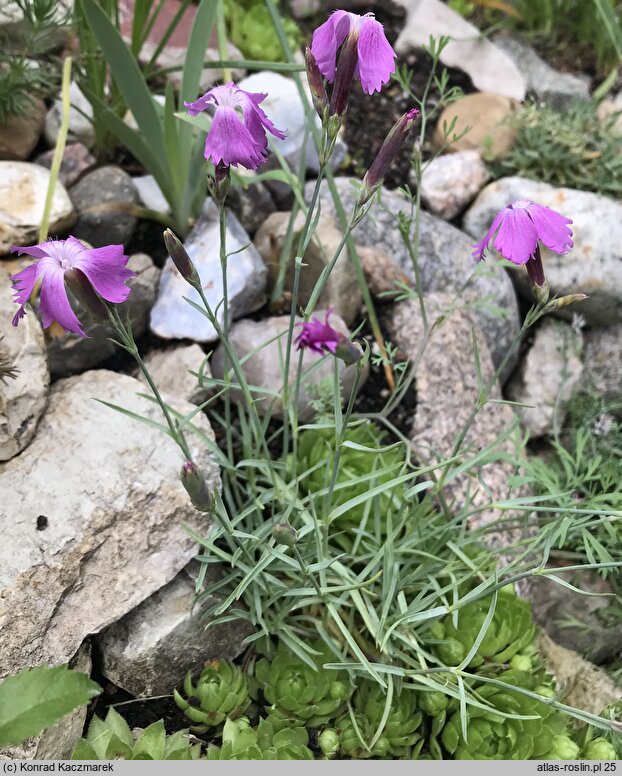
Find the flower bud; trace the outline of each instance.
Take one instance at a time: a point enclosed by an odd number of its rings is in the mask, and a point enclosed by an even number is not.
[[[310,89],[314,106],[321,120],[324,121],[326,109],[328,106],[328,100],[324,80],[320,71],[315,57],[308,46],[305,51],[305,62],[308,82]]]
[[[163,234],[165,246],[171,258],[177,269],[184,279],[192,284],[199,283],[199,278],[198,273],[194,264],[190,258],[182,243],[170,229],[166,229]]]
[[[191,500],[196,510],[203,512],[212,512],[214,505],[214,497],[209,488],[202,472],[192,461],[186,460],[182,466],[181,473],[181,481]]]
[[[340,744],[340,740],[338,735],[334,729],[324,729],[318,738],[318,745],[324,755],[328,758],[332,758],[339,752]]]
[[[272,535],[277,543],[282,544],[290,548],[293,548],[299,538],[297,532],[287,521],[281,522],[275,524],[272,529]]]
[[[83,308],[87,312],[96,320],[101,322],[108,319],[108,310],[103,300],[97,293],[84,273],[80,269],[72,268],[65,271],[64,276],[64,280],[67,286]]]
[[[550,301],[543,310],[547,313],[556,311],[577,302],[583,301],[589,298],[587,294],[570,294]]]
[[[208,175],[207,180],[207,184],[209,192],[215,202],[219,205],[224,204],[230,188],[231,176],[230,165],[220,162],[215,165],[214,178]]]
[[[348,365],[354,364],[360,361],[364,354],[362,348],[356,343],[344,336],[340,341],[334,352],[335,357],[343,361]]]
[[[350,90],[357,64],[358,64],[358,29],[351,30],[342,48],[337,65],[334,84],[329,107],[329,115],[336,115],[342,119],[344,118],[347,108]]]

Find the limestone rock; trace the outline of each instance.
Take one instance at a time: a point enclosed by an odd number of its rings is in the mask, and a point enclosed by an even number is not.
[[[124,244],[128,242],[136,224],[136,216],[127,211],[127,206],[138,204],[138,194],[130,176],[116,165],[106,165],[86,174],[71,190],[70,196],[78,213],[78,217],[73,230],[74,236],[89,243],[95,248],[111,244]]]
[[[511,119],[517,108],[517,102],[508,97],[490,93],[476,93],[462,97],[446,106],[439,117],[433,137],[433,144],[438,149],[444,149],[451,152],[473,150],[495,156],[502,155],[511,149],[516,137],[516,128],[511,125]],[[444,136],[443,126],[450,127],[455,120],[453,128],[448,137]]]
[[[519,330],[517,301],[509,275],[501,268],[494,266],[491,262],[475,267],[471,257],[473,241],[460,230],[433,216],[423,212],[421,216],[419,250],[419,263],[424,294],[434,291],[456,292],[466,286],[460,293],[463,301],[474,306],[476,320],[486,339],[495,363],[499,364]],[[353,237],[357,244],[382,251],[392,257],[398,268],[414,287],[415,278],[411,259],[400,234],[397,217],[400,211],[410,212],[410,204],[399,192],[382,189],[380,202],[375,202],[368,215],[354,230]],[[335,183],[346,213],[351,212],[355,196],[349,178],[336,178]],[[327,185],[322,183],[321,196],[322,212],[334,214],[335,208]],[[502,318],[495,314],[482,303],[493,302],[502,312]],[[308,202],[314,184],[310,182],[305,189],[305,196]],[[410,239],[414,242],[416,228],[412,225]]]
[[[595,390],[597,394],[609,401],[622,402],[622,321],[611,326],[592,329],[586,334],[584,356],[584,368],[588,385]]]
[[[274,418],[283,417],[282,399],[283,379],[280,364],[283,363],[290,316],[275,316],[258,321],[242,320],[232,325],[230,332],[230,340],[239,358],[243,359],[253,351],[258,351],[245,361],[242,367],[249,385],[265,389],[261,394],[256,394],[256,403],[262,416],[270,409]],[[304,423],[314,417],[311,403],[321,382],[333,379],[335,358],[331,356],[322,357],[305,349],[303,356],[301,386],[299,397],[299,419]],[[353,388],[357,366],[347,366],[337,359],[343,399],[347,401]],[[216,379],[222,379],[224,372],[224,348],[220,344],[211,360],[212,373]],[[290,386],[295,386],[299,356],[292,342],[289,382]],[[337,314],[333,314],[330,320],[332,328],[348,336],[349,330]],[[234,401],[242,401],[241,391],[233,389],[230,393]],[[318,309],[313,315],[323,320],[326,312]],[[368,373],[364,370],[360,384],[364,383]],[[280,335],[276,340],[274,335]]]
[[[27,159],[37,144],[43,130],[46,112],[45,102],[38,98],[33,98],[24,114],[9,116],[6,122],[0,125],[0,160],[15,160],[22,161]]]
[[[207,660],[218,659],[234,660],[244,649],[243,639],[252,633],[253,628],[247,620],[240,619],[206,628],[209,622],[205,611],[219,601],[219,596],[209,596],[193,609],[193,602],[196,594],[193,567],[189,567],[120,620],[107,628],[96,638],[102,657],[102,671],[109,680],[136,696],[147,696],[169,694],[182,683],[187,672],[198,672]]]
[[[424,207],[433,214],[448,221],[453,219],[469,204],[490,179],[490,174],[479,153],[473,150],[468,150],[436,157],[425,166],[422,178],[421,195]],[[416,180],[412,182],[416,187]]]
[[[3,648],[0,654],[0,676],[41,663],[59,664],[70,659],[88,634],[96,633],[125,615],[183,569],[196,553],[196,545],[184,529],[183,523],[200,532],[207,530],[210,520],[194,509],[178,478],[182,455],[170,438],[153,428],[132,419],[95,400],[101,399],[162,423],[159,406],[136,395],[144,386],[130,377],[102,370],[55,382],[50,391],[48,409],[41,420],[36,437],[23,454],[0,466],[0,524],[4,527],[0,553],[0,618]],[[218,469],[198,437],[188,429],[188,443],[211,488],[220,488]],[[212,435],[205,416],[199,415],[192,420],[204,434]],[[191,412],[193,406],[179,401],[174,404],[181,413]]]
[[[132,182],[137,192],[138,197],[140,201],[145,207],[160,213],[167,215],[171,214],[170,206],[166,199],[153,175],[145,175],[132,178]]]
[[[236,186],[231,189],[228,196],[228,204],[239,220],[241,225],[249,235],[253,236],[264,222],[277,208],[269,190],[262,182],[241,186]]]
[[[73,142],[81,142],[88,148],[92,148],[95,142],[95,134],[93,126],[93,112],[91,104],[76,83],[72,81],[70,88],[70,99],[71,103],[69,123],[69,139]],[[45,122],[44,132],[46,140],[51,147],[55,146],[57,142],[62,119],[62,100],[58,98],[48,112]]]
[[[77,142],[66,145],[64,150],[59,172],[59,180],[64,186],[68,188],[72,186],[89,170],[96,164],[96,160],[87,147],[81,143]],[[51,167],[55,150],[51,149],[38,156],[35,160],[37,164],[50,169]]]
[[[303,257],[304,265],[300,273],[298,305],[306,306],[317,281],[325,267],[332,259],[344,235],[331,215],[320,215],[314,235]],[[360,288],[346,248],[344,247],[318,300],[317,306],[324,309],[333,308],[346,324],[350,325],[359,313],[362,301]],[[255,244],[268,268],[270,287],[274,288],[278,279],[281,252],[287,235],[291,213],[278,212],[271,215],[256,233]],[[294,257],[305,221],[304,213],[299,212],[294,220],[292,249],[288,258],[283,290],[285,295],[290,299],[294,284]]]
[[[155,350],[148,354],[144,359],[151,375],[159,390],[169,395],[197,405],[202,404],[214,390],[205,384],[211,377],[211,372],[204,353],[197,344],[175,346],[162,350]],[[191,373],[203,374],[203,384],[199,384],[199,378]],[[141,373],[136,376],[146,384],[145,377]]]
[[[84,331],[88,334],[88,339],[64,330],[49,329],[46,338],[48,361],[51,373],[56,377],[63,377],[82,372],[95,366],[119,351],[118,347],[110,341],[113,331],[108,325],[90,320],[87,314],[80,312],[80,304],[74,302],[78,315],[84,323]],[[140,337],[148,328],[149,314],[155,300],[160,276],[160,271],[147,254],[135,254],[129,257],[127,266],[137,274],[127,282],[132,291],[127,300],[118,307],[122,315],[128,313],[135,337]]]
[[[574,248],[567,255],[559,256],[543,247],[542,256],[546,276],[550,284],[552,293],[560,296],[573,293],[586,293],[590,299],[561,311],[569,317],[579,312],[590,325],[607,325],[622,321],[622,204],[610,198],[587,192],[566,188],[560,188],[521,177],[507,177],[490,184],[482,191],[464,217],[463,228],[478,241],[482,239],[498,211],[515,200],[528,199],[556,210],[573,221]],[[531,285],[524,267],[517,266],[512,274],[520,292],[528,299],[532,299]]]
[[[581,361],[582,339],[569,324],[550,318],[545,318],[535,333],[533,343],[507,387],[507,397],[513,401],[532,406],[532,408],[521,406],[515,408],[524,426],[534,438],[545,436],[553,432],[554,428],[560,428],[565,416],[564,405],[572,396],[579,386],[582,378],[583,366]]]
[[[201,303],[200,297],[181,276],[169,257],[162,272],[158,297],[151,314],[151,331],[164,339],[186,338],[199,342],[214,342],[218,339],[216,331],[207,318],[187,303],[182,297],[186,297],[197,303]],[[261,307],[265,300],[265,290],[267,270],[259,254],[233,214],[227,213],[226,250],[230,254],[227,267],[230,319],[239,318]],[[223,292],[220,258],[220,245],[218,211],[212,200],[208,199],[201,215],[184,244],[187,253],[196,266],[207,298],[213,310],[221,303]],[[217,314],[222,323],[222,305]]]
[[[370,293],[381,303],[390,301],[390,299],[400,292],[400,284],[409,285],[409,280],[389,254],[380,247],[359,246],[357,250]]]
[[[469,75],[476,89],[495,93],[522,101],[526,93],[526,86],[524,78],[512,59],[501,49],[481,34],[480,30],[440,0],[395,0],[408,11],[406,22],[394,46],[398,54],[406,55],[428,45],[430,36],[437,38],[447,36],[451,39],[440,55],[442,64],[460,69]]]
[[[0,161],[0,255],[7,255],[13,245],[26,245],[36,243],[43,214],[49,179],[49,171],[38,165],[25,162],[11,161]],[[57,183],[53,197],[49,223],[49,234],[61,235],[72,226],[76,218],[71,201],[62,184]]]

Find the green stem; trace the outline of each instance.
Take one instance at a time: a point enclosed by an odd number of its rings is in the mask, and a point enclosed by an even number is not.
[[[224,9],[224,0],[218,0],[218,4],[216,20],[216,28],[218,48],[220,58],[224,61],[227,60],[228,53]],[[232,81],[232,69],[227,65],[223,65],[223,79],[225,83]]]

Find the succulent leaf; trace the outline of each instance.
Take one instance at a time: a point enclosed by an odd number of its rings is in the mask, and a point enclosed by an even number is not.
[[[175,690],[174,699],[178,706],[191,721],[197,723],[193,730],[204,732],[211,727],[217,727],[227,719],[237,717],[244,713],[250,704],[249,684],[247,675],[238,666],[226,661],[210,661],[203,669],[195,685],[189,673],[186,677],[184,683],[185,698]]]

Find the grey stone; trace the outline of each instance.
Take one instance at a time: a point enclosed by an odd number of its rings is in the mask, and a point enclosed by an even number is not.
[[[580,386],[583,370],[581,358],[582,338],[569,324],[547,317],[535,332],[533,344],[507,385],[507,398],[531,407],[517,406],[515,409],[523,425],[534,438],[545,436],[560,428],[565,418],[565,405]]]
[[[622,402],[622,321],[611,326],[591,329],[585,336],[584,364],[586,383],[599,395],[612,402]]]
[[[207,627],[210,620],[206,613],[207,609],[222,600],[222,596],[210,595],[193,608],[195,594],[195,570],[192,565],[179,574],[169,583],[120,620],[107,628],[96,638],[102,658],[102,672],[110,680],[137,697],[168,694],[182,683],[186,673],[199,671],[207,660],[220,659],[234,660],[244,649],[243,640],[253,632],[252,624],[243,619]]]
[[[171,213],[170,207],[156,180],[153,175],[145,175],[132,178],[132,182],[137,192],[139,199],[144,206],[157,212],[167,215]]]
[[[399,55],[407,55],[428,45],[430,36],[437,38],[447,36],[451,39],[441,53],[441,62],[446,66],[460,69],[469,75],[476,89],[496,93],[520,100],[524,99],[526,92],[526,83],[515,63],[503,50],[481,34],[480,30],[440,0],[395,0],[407,10],[407,19],[394,47]]]
[[[618,133],[622,133],[622,90],[618,94],[613,97],[603,99],[599,105],[597,111],[598,117],[603,121],[608,120],[614,113],[616,116],[613,126]]]
[[[268,188],[262,182],[247,185],[233,186],[228,195],[228,204],[239,220],[241,225],[249,235],[253,236],[264,222],[277,208]]]
[[[321,273],[330,262],[341,242],[343,235],[332,215],[320,215],[314,235],[305,252],[299,282],[298,306],[306,306]],[[346,247],[341,252],[335,265],[317,302],[317,306],[324,309],[333,308],[347,325],[351,325],[359,313],[362,303],[362,295]],[[268,268],[270,288],[274,288],[278,280],[280,259],[287,232],[291,213],[278,212],[271,215],[257,232],[255,244]],[[294,283],[294,256],[305,221],[304,213],[299,212],[294,220],[292,248],[286,266],[283,291],[286,298],[291,299]]]
[[[218,339],[217,332],[207,318],[187,303],[182,297],[186,297],[200,305],[201,301],[197,292],[185,281],[169,257],[162,272],[158,297],[151,313],[151,330],[157,335],[166,339],[189,339],[199,342],[212,342]],[[227,265],[227,277],[229,300],[230,319],[239,318],[261,307],[265,300],[265,290],[267,270],[259,254],[234,215],[230,211],[227,215],[226,250],[230,254]],[[185,249],[197,268],[205,294],[213,311],[222,302],[223,289],[220,256],[220,244],[218,210],[212,200],[208,199],[201,215],[184,244]],[[222,322],[222,304],[217,317]]]
[[[453,152],[472,150],[495,157],[503,155],[511,149],[515,141],[517,130],[512,121],[518,105],[517,101],[502,95],[483,92],[466,95],[448,104],[442,112],[437,122],[433,137],[433,144],[436,149]],[[454,127],[445,137],[445,128]]]
[[[210,527],[206,515],[195,511],[179,479],[181,452],[169,437],[95,400],[99,398],[162,424],[161,408],[136,394],[144,390],[143,385],[131,377],[100,370],[56,382],[50,390],[48,408],[40,422],[36,437],[21,455],[0,466],[0,487],[3,494],[0,511],[4,539],[0,548],[0,618],[3,648],[0,654],[0,676],[41,663],[59,664],[70,659],[88,634],[96,633],[119,619],[168,582],[193,558],[197,548],[183,524],[200,533]],[[187,426],[191,454],[206,476],[210,489],[220,488],[219,470],[198,436]],[[202,433],[214,438],[204,415],[197,415],[192,421]],[[190,412],[194,407],[183,402],[171,402],[182,415]]]
[[[579,312],[590,325],[608,325],[622,320],[622,204],[612,199],[589,192],[557,187],[520,177],[507,177],[490,184],[483,190],[464,216],[463,228],[478,241],[483,239],[495,215],[507,204],[519,199],[528,199],[556,210],[573,221],[574,247],[568,254],[560,256],[543,247],[542,256],[545,272],[553,293],[560,296],[576,293],[584,293],[590,295],[587,300],[561,311],[567,317]],[[531,285],[524,267],[516,266],[512,275],[520,292],[528,299],[532,299]]]
[[[13,300],[10,278],[4,269],[0,268],[0,319],[3,323],[0,338],[0,361],[18,370],[15,378],[6,377],[4,381],[0,381],[0,461],[6,461],[21,452],[28,444],[34,435],[37,424],[46,405],[49,379],[43,332],[39,321],[30,309],[18,328],[8,325],[17,308]]]
[[[71,103],[69,123],[69,140],[83,143],[87,148],[92,148],[95,142],[95,133],[93,125],[93,112],[91,104],[76,83],[72,81],[70,88],[70,99]],[[44,134],[47,142],[50,146],[55,146],[58,140],[62,117],[62,100],[58,98],[48,112],[45,122]]]
[[[500,363],[519,330],[518,305],[510,278],[503,269],[492,264],[475,267],[471,258],[472,240],[460,230],[423,211],[420,226],[419,259],[423,291],[427,293],[433,291],[457,292],[465,286],[460,293],[462,301],[474,306],[476,320],[484,335],[496,364]],[[381,201],[374,203],[368,215],[354,230],[353,237],[361,245],[382,250],[393,258],[399,269],[414,287],[415,278],[411,259],[400,234],[397,217],[400,211],[411,213],[409,203],[399,192],[382,189]],[[335,178],[336,186],[346,212],[351,212],[355,196],[349,178]],[[327,185],[323,182],[321,190],[322,209],[324,213],[335,213],[335,208]],[[502,317],[487,308],[486,302],[493,302],[501,311]],[[305,189],[305,197],[309,201],[314,183],[308,183]],[[415,241],[414,223],[410,233],[410,240]]]
[[[456,442],[479,398],[479,386],[473,342],[474,335],[477,343],[483,384],[487,385],[493,377],[494,367],[484,337],[464,310],[451,310],[452,300],[447,294],[432,293],[425,296],[425,307],[430,327],[442,316],[444,321],[435,327],[416,368],[415,379],[417,403],[411,438],[417,459],[425,466],[451,457]],[[518,440],[506,435],[516,424],[516,418],[509,405],[487,402],[479,411],[466,435],[460,450],[464,460],[485,449],[489,450],[485,463],[476,465],[448,480],[444,492],[453,515],[467,503],[473,510],[510,496],[509,480],[520,463]],[[385,319],[391,342],[397,347],[399,355],[415,363],[424,337],[424,328],[418,300],[409,300],[395,304],[389,309]],[[497,509],[487,508],[469,518],[469,525],[474,528],[494,522],[502,513]],[[510,537],[488,533],[483,540],[499,547],[506,546],[515,536]],[[497,382],[489,394],[490,399],[501,399],[500,389]]]
[[[275,316],[258,321],[244,320],[238,321],[231,327],[230,341],[240,360],[253,353],[242,365],[248,384],[264,389],[253,396],[262,416],[270,410],[273,417],[278,419],[283,416],[282,394],[284,383],[281,366],[284,362],[290,316]],[[331,356],[322,357],[307,350],[303,350],[301,386],[298,398],[298,412],[301,423],[312,419],[314,412],[310,401],[316,397],[320,383],[333,382],[335,359]],[[343,361],[337,360],[343,400],[349,399],[355,380],[357,366],[346,366]],[[211,361],[212,373],[217,380],[224,377],[224,349],[221,343],[215,351]],[[289,386],[294,387],[298,372],[299,354],[292,342],[289,378]],[[349,330],[339,316],[333,315],[330,319],[331,326],[348,337]],[[236,388],[229,393],[235,401],[242,401],[242,392]],[[326,312],[318,310],[313,315],[323,320]],[[367,369],[362,373],[360,385],[367,379]]]
[[[92,320],[82,311],[78,303],[74,302],[79,317],[84,323],[83,327],[88,339],[59,328],[48,330],[46,339],[48,360],[50,371],[56,377],[63,377],[79,373],[91,368],[118,352],[118,347],[109,339],[114,333],[110,326]],[[138,274],[127,282],[132,291],[126,302],[117,307],[122,315],[128,314],[135,338],[141,336],[148,328],[149,314],[155,300],[160,276],[160,271],[147,254],[135,254],[129,257],[127,266]]]
[[[12,161],[0,161],[0,255],[8,255],[13,245],[27,245],[36,243],[43,215],[50,174],[44,167],[26,162]],[[49,220],[49,234],[63,234],[75,222],[75,215],[71,201],[62,184],[56,183]]]
[[[27,108],[26,112],[20,115],[11,115],[0,127],[0,160],[26,160],[37,144],[42,133],[46,112],[45,102],[38,98],[33,98]]]
[[[71,190],[70,196],[79,216],[73,229],[74,236],[89,243],[95,248],[111,244],[124,244],[128,242],[136,224],[136,216],[130,212],[132,206],[138,204],[138,194],[130,176],[115,165],[106,165],[86,174]]]
[[[167,45],[160,54],[156,63],[158,68],[165,68],[176,67],[179,68],[167,74],[168,78],[176,89],[181,89],[183,69],[187,56],[187,45],[182,46],[176,45]],[[203,93],[218,82],[222,82],[223,74],[222,68],[204,68],[201,72],[197,91]],[[140,58],[141,62],[146,63],[151,59],[159,40],[155,42],[147,40],[141,49]],[[234,61],[241,61],[245,58],[241,51],[231,43],[227,41],[227,59]],[[222,59],[220,53],[216,48],[208,47],[203,57],[203,62],[217,61]],[[237,83],[247,74],[243,68],[234,68],[231,72],[231,80]]]
[[[504,34],[499,34],[493,38],[493,42],[512,59],[523,76],[526,82],[527,90],[533,93],[539,101],[548,105],[557,110],[562,110],[575,100],[589,101],[590,97],[589,88],[589,79],[584,79],[568,73],[559,72],[548,65],[535,51],[532,47],[523,41]]]
[[[68,188],[72,186],[89,170],[96,164],[96,160],[87,147],[81,143],[71,143],[66,146],[64,150],[59,172],[59,179],[64,186]],[[37,164],[50,169],[52,165],[55,149],[51,149],[38,156],[35,160]]]
[[[196,405],[202,404],[214,390],[205,383],[211,379],[211,372],[204,353],[197,344],[175,346],[162,350],[154,350],[145,357],[145,363],[158,389],[167,394]],[[140,372],[136,377],[146,384],[146,378]],[[203,375],[202,385],[192,372]]]
[[[446,220],[451,220],[461,212],[474,198],[490,179],[490,174],[479,153],[475,150],[468,150],[435,157],[423,169],[421,188],[423,206],[433,214]],[[416,181],[413,177],[412,183],[416,187]]]

